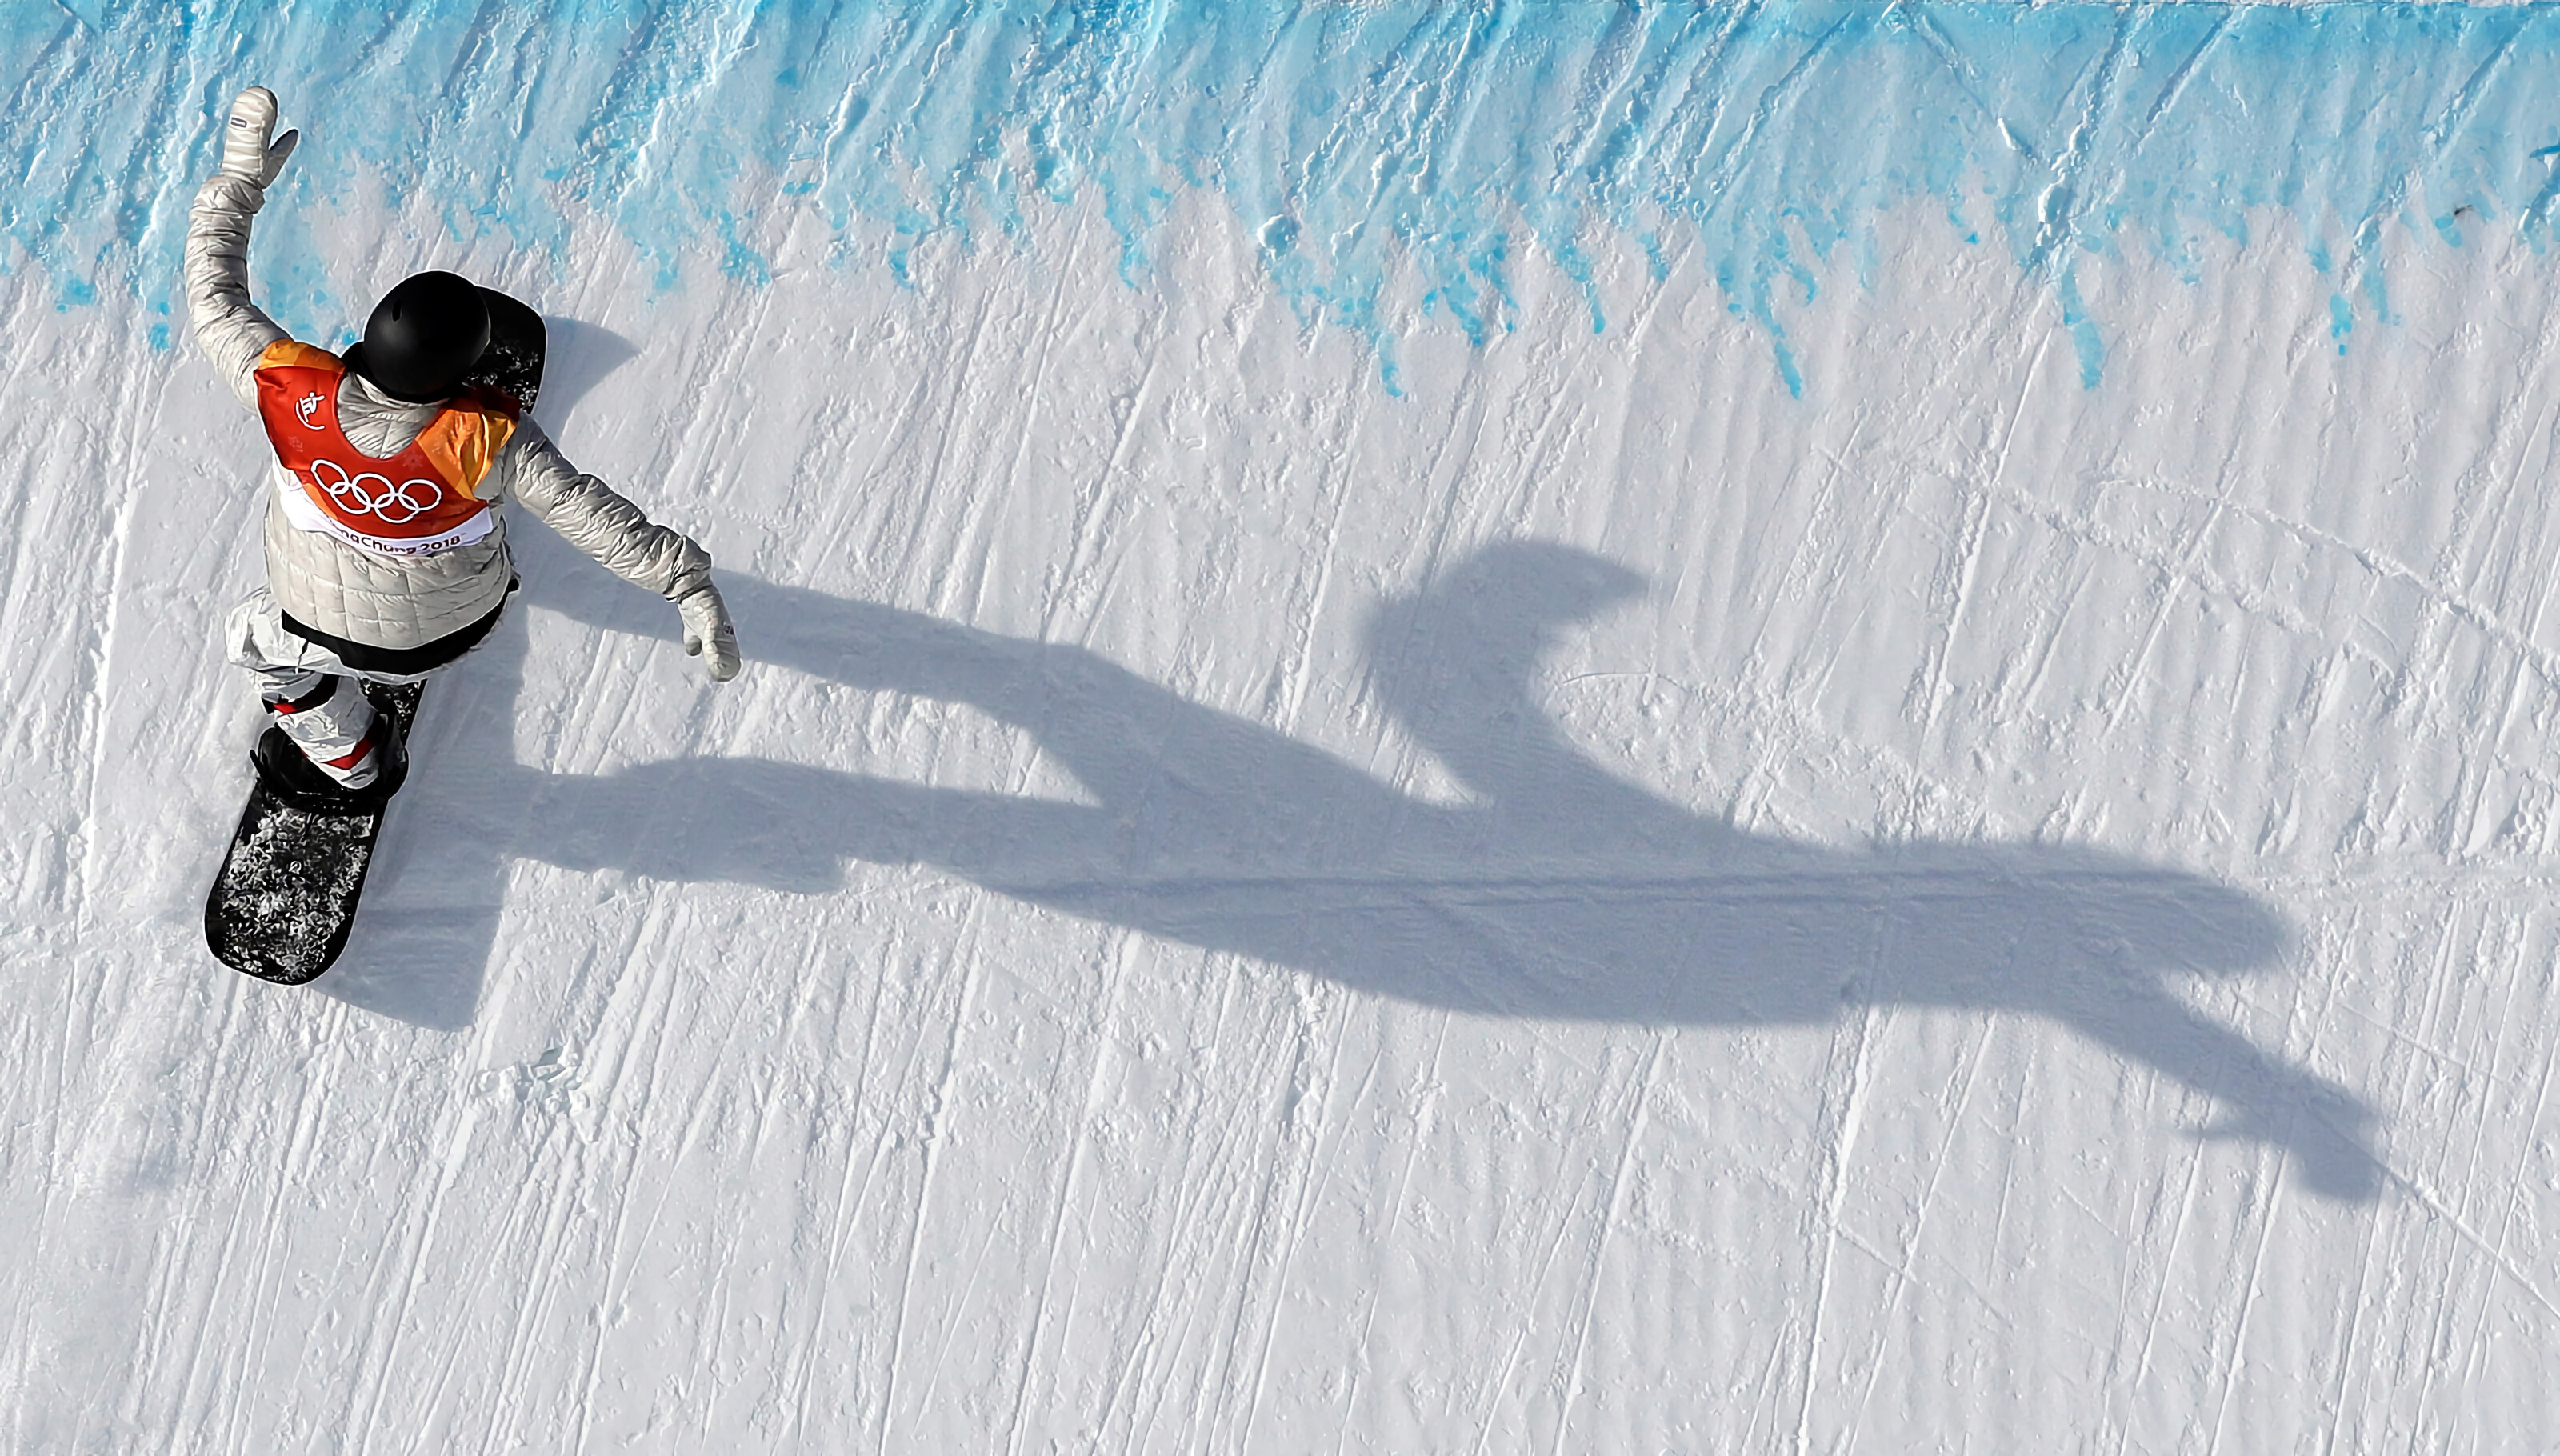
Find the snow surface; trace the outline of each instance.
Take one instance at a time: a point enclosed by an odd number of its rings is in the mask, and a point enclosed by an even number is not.
[[[0,1020],[0,1446],[11,1451],[2531,1451],[2558,1444],[2560,850],[2560,511],[2543,485],[2560,432],[2547,149],[2560,135],[2560,14],[2478,8],[873,6],[200,7],[179,24],[82,1],[0,10],[8,385],[0,431],[0,952],[14,983]],[[298,991],[223,973],[199,945],[200,899],[237,813],[256,712],[216,625],[257,575],[257,440],[172,313],[183,216],[231,90],[255,80],[307,130],[254,253],[261,296],[321,343],[410,269],[456,266],[537,304],[556,340],[542,414],[570,454],[715,551],[749,666],[717,688],[674,646],[675,614],[521,521],[522,611],[430,692],[347,960]]]

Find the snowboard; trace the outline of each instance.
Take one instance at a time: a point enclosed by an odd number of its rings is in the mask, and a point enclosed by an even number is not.
[[[292,783],[294,769],[316,776],[276,727],[270,724],[250,756],[254,775],[245,806],[206,903],[206,941],[215,958],[237,971],[278,984],[297,985],[315,979],[336,962],[350,937],[374,850],[391,796],[335,795]],[[492,327],[491,342],[465,382],[498,389],[529,413],[539,392],[547,343],[542,319],[530,306],[483,287]],[[400,740],[406,742],[422,697],[422,684],[366,684],[364,690],[379,713],[396,721]]]

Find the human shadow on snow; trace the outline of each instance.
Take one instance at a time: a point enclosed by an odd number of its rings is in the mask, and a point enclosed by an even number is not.
[[[438,864],[436,905],[409,905],[374,936],[411,949],[339,982],[346,999],[431,1026],[468,1023],[512,858],[674,881],[727,881],[809,895],[840,890],[848,862],[930,866],[1021,901],[1323,976],[1360,991],[1482,1016],[1676,1026],[1818,1026],[1867,1004],[2041,1016],[2222,1102],[2228,1120],[2214,1132],[2283,1146],[2315,1192],[2370,1201],[2383,1173],[2367,1142],[2373,1111],[2348,1090],[2257,1047],[2171,992],[2175,977],[2248,973],[2277,961],[2290,939],[2283,919],[2249,895],[2199,877],[2085,848],[1917,842],[1842,852],[1741,831],[1616,778],[1571,746],[1539,699],[1536,665],[1563,630],[1641,592],[1640,576],[1564,546],[1518,541],[1489,548],[1373,615],[1367,647],[1383,705],[1469,791],[1464,804],[1426,802],[1261,725],[1188,701],[1082,648],[1003,637],[912,612],[729,575],[722,577],[754,672],[788,669],[857,688],[965,704],[1031,734],[1094,802],[959,790],[757,758],[683,758],[596,776],[549,774],[510,762],[524,616],[472,662],[472,688],[429,712],[469,715],[451,742],[428,742],[404,811],[444,805],[411,842]],[[614,628],[665,631],[579,572],[564,551],[545,546],[539,602]]]

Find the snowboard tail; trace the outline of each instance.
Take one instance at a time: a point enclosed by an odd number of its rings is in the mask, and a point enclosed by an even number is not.
[[[285,795],[262,773],[258,774],[206,905],[206,942],[216,958],[237,971],[280,984],[298,985],[316,978],[337,961],[348,940],[389,799],[353,796],[335,805]],[[423,687],[366,687],[378,711],[394,719],[403,739],[413,722]]]

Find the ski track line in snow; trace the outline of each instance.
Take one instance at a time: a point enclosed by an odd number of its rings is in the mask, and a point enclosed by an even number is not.
[[[1182,1441],[1188,1449],[1208,1449],[1223,1444],[1212,1434],[1236,1408],[1237,1377],[1249,1361],[1247,1347],[1255,1297],[1278,1299],[1276,1288],[1256,1289],[1257,1275],[1269,1269],[1275,1280],[1286,1254],[1275,1259],[1274,1245],[1286,1245],[1286,1231],[1271,1228],[1274,1206],[1283,1203],[1287,1183],[1298,1183],[1300,1199],[1313,1176],[1312,1156],[1292,1156],[1308,1146],[1286,1119],[1286,1107],[1296,1096],[1294,1061],[1305,1054],[1303,1034],[1284,1038],[1274,1031],[1264,1049],[1276,1057],[1284,1047],[1291,1062],[1285,1077],[1273,1076],[1284,1068],[1265,1064],[1264,1081],[1281,1080],[1288,1086],[1277,1094],[1283,1108],[1278,1126],[1261,1129],[1273,1140],[1269,1153],[1252,1173],[1237,1167],[1233,1181],[1245,1198],[1231,1227],[1233,1263],[1244,1275],[1218,1316],[1219,1328],[1204,1338],[1200,1374],[1191,1381],[1192,1398],[1186,1410]],[[1259,1385],[1246,1385],[1243,1399],[1248,1405]],[[1292,1018],[1292,1031],[1304,1032]]]
[[[1134,931],[1114,932],[1108,951],[1109,968],[1087,1030],[1086,1072],[1063,1171],[1058,1175],[1031,1313],[1022,1369],[1008,1422],[1007,1453],[1021,1452],[1031,1424],[1031,1394],[1036,1374],[1040,1370],[1043,1339],[1056,1317],[1051,1295],[1078,1187],[1090,1154],[1094,1122],[1101,1109],[1106,1075],[1115,1068],[1114,1041],[1122,988],[1128,978],[1135,945]]]
[[[1516,1306],[1507,1310],[1515,1327],[1500,1364],[1486,1384],[1471,1421],[1477,1433],[1471,1451],[1478,1456],[1490,1449],[1497,1433],[1514,1429],[1502,1423],[1496,1407],[1505,1404],[1532,1327],[1526,1313]],[[1527,1287],[1532,1296],[1546,1287],[1560,1253],[1582,1211],[1589,1191],[1584,1180],[1576,1180],[1571,1194],[1537,1240],[1538,1256]]]
[[[1190,1127],[1202,1128],[1214,1117],[1217,1125],[1200,1142],[1213,1150],[1205,1159],[1204,1196],[1190,1207],[1172,1243],[1187,1244],[1195,1259],[1205,1263],[1240,1235],[1243,1246],[1254,1244],[1260,1215],[1279,1171],[1248,1156],[1261,1151],[1245,1121],[1255,1112],[1259,1085],[1246,1085],[1220,1108],[1205,1096],[1195,1102]],[[1175,1449],[1197,1449],[1204,1437],[1200,1427],[1213,1418],[1218,1360],[1210,1350],[1233,1351],[1233,1340],[1219,1341],[1203,1326],[1221,1317],[1231,1337],[1234,1313],[1218,1290],[1201,1288],[1197,1276],[1182,1280],[1169,1322],[1173,1338],[1162,1343],[1164,1366],[1144,1420],[1133,1420],[1133,1436],[1153,1433],[1170,1417],[1179,1421]],[[1257,1053],[1269,1051],[1250,1026],[1237,1026],[1237,1012],[1249,1009],[1232,976],[1217,1002],[1216,1037],[1210,1044],[1221,1062],[1266,1071]],[[1251,1267],[1242,1247],[1234,1247],[1230,1267]],[[1196,1370],[1183,1371],[1189,1352],[1200,1352]],[[1231,959],[1222,955],[1204,963],[1210,966],[1230,965]],[[1237,1290],[1237,1303],[1250,1290]],[[1254,1198],[1257,1183],[1264,1198]]]
[[[2504,1253],[2502,1239],[2492,1241],[2480,1233],[2433,1190],[2426,1186],[2415,1169],[2393,1173],[2396,1180],[2451,1231],[2470,1244],[2548,1312],[2560,1317],[2560,1310],[2525,1271],[2513,1264]],[[2446,917],[2439,940],[2439,955],[2434,974],[2428,980],[2430,1003],[2426,1014],[2430,1032],[2449,1014],[2445,1008],[2465,982],[2452,961],[2458,946],[2463,944],[2459,915]],[[2448,1143],[2437,1151],[2449,1158],[2455,1150]],[[2406,1079],[2414,1082],[2418,1071],[2413,1064]],[[2471,1151],[2476,1158],[2479,1151],[2476,1143]],[[2546,1058],[2545,1083],[2550,1063]]]
[[[2148,1387],[2154,1376],[2154,1356],[2164,1330],[2165,1305],[2174,1288],[2171,1276],[2179,1254],[2196,1230],[2198,1205],[2205,1195],[2202,1159],[2185,1157],[2173,1183],[2153,1189],[2135,1220],[2144,1237],[2125,1262],[2119,1289],[2128,1308],[2108,1349],[2108,1367],[2125,1370],[2124,1377],[2112,1380],[2107,1423],[2113,1427],[2113,1449],[2122,1456],[2138,1438],[2140,1412],[2126,1398]],[[2125,1326],[2133,1321],[2135,1295],[2148,1293],[2139,1310],[2138,1339],[2128,1342]],[[2152,1254],[2159,1267],[2149,1270],[2145,1253]],[[2131,1360],[2125,1358],[2128,1343],[2132,1345]]]
[[[2379,1237],[2379,1228],[2367,1227],[2358,1238],[2356,1278],[2343,1303],[2348,1312],[2346,1322],[2327,1354],[2335,1363],[2335,1373],[2327,1388],[2327,1418],[2322,1435],[2322,1450],[2332,1452],[2340,1449],[2341,1427],[2348,1421],[2351,1404],[2347,1380],[2352,1365],[2350,1357],[2362,1342],[2369,1313],[2375,1259]]]
[[[631,1097],[635,1115],[652,1100],[648,1084],[631,1085],[633,1059],[653,1021],[646,1009],[672,988],[672,960],[660,954],[646,957],[640,986],[626,993],[624,976],[664,914],[660,897],[652,895],[638,924],[596,954],[590,953],[579,968],[579,981],[590,981],[599,963],[618,968],[613,982],[602,990],[594,1047],[604,1075],[602,1101],[619,1109]],[[643,1146],[635,1141],[627,1164],[610,1180],[614,1192],[600,1225],[605,1235],[598,1251],[606,1266],[596,1300],[597,1330],[588,1345],[573,1396],[578,1415],[573,1456],[581,1456],[594,1435],[600,1388],[610,1373],[606,1367],[611,1335],[630,1316],[633,1252],[652,1246],[648,1236],[670,1194],[664,1183],[644,1192],[655,1193],[647,1218],[633,1230],[644,1191],[631,1176]]]
[[[1332,1021],[1327,1039],[1332,1048],[1314,1127],[1306,1131],[1309,1175],[1296,1210],[1286,1225],[1286,1240],[1272,1278],[1268,1317],[1263,1323],[1249,1399],[1241,1411],[1229,1443],[1240,1450],[1249,1443],[1254,1423],[1268,1394],[1272,1357],[1283,1340],[1282,1318],[1289,1305],[1288,1275],[1316,1219],[1318,1206],[1336,1180],[1353,1114],[1366,1101],[1374,1085],[1383,1051],[1372,1052],[1356,1086],[1339,1113],[1334,1106],[1334,1092],[1342,1085],[1342,1059],[1352,1041],[1348,1033],[1356,1009],[1349,998],[1327,998]],[[1303,1094],[1292,1090],[1299,1106],[1304,1106]],[[1330,1149],[1325,1141],[1328,1131],[1334,1133]]]
[[[2228,1323],[2212,1332],[2222,1348],[2215,1360],[2212,1413],[2207,1428],[2206,1452],[2219,1451],[2227,1434],[2231,1397],[2242,1381],[2249,1322],[2263,1295],[2262,1275],[2271,1238],[2278,1222],[2275,1213],[2285,1194],[2281,1188],[2274,1188],[2250,1207],[2244,1231],[2248,1245],[2248,1259],[2233,1281],[2237,1308],[2224,1318]],[[2260,1157],[2262,1167],[2278,1160]],[[2266,1179],[2275,1170],[2267,1169],[2258,1176]],[[2385,1177],[2391,1176],[2386,1164]]]
[[[908,1324],[913,1317],[918,1271],[922,1264],[925,1232],[932,1224],[933,1198],[946,1150],[947,1120],[958,1114],[951,1101],[962,1066],[961,1048],[969,1029],[970,1013],[980,987],[979,961],[971,955],[960,975],[956,1007],[951,1015],[939,1069],[926,1099],[922,1132],[922,1172],[913,1203],[907,1208],[908,1234],[899,1285],[897,1313],[889,1328],[889,1361],[880,1404],[877,1448],[888,1450],[890,1423],[897,1418],[897,1393],[908,1348]],[[965,950],[983,934],[983,907],[973,906],[963,923],[956,949]]]
[[[1260,1310],[1249,1297],[1236,1301],[1222,1344],[1230,1393],[1214,1425],[1225,1428],[1206,1438],[1222,1449],[1242,1449],[1248,1444],[1256,1412],[1267,1395],[1270,1356],[1278,1324],[1289,1303],[1288,1280],[1313,1205],[1325,1182],[1325,1114],[1345,1044],[1340,1009],[1310,1005],[1323,998],[1302,984],[1289,986],[1290,1031],[1277,1136],[1282,1153],[1268,1173],[1246,1243],[1245,1266],[1263,1274]],[[1317,1036],[1310,1017],[1318,1010],[1332,1010],[1325,1036]],[[1309,1062],[1320,1056],[1327,1060],[1319,1085],[1310,1087]],[[1315,1107],[1313,1128],[1306,1110],[1312,1097]]]
[[[1415,1163],[1420,1155],[1424,1132],[1433,1126],[1433,1111],[1441,1091],[1440,1062],[1453,1013],[1442,1012],[1437,1015],[1430,1056],[1406,1094],[1407,1109],[1411,1114],[1413,1135],[1404,1140],[1402,1158],[1386,1204],[1386,1231],[1390,1238],[1402,1219]],[[1340,1456],[1357,1430],[1354,1413],[1368,1363],[1357,1363],[1345,1387],[1336,1440],[1336,1456]],[[1359,1348],[1367,1349],[1375,1327],[1380,1294],[1373,1285],[1363,1289]]]
[[[209,1306],[224,1299],[242,1261],[243,1249],[276,1227],[285,1182],[279,1178],[265,1193],[262,1209],[253,1203],[260,1180],[252,1173],[227,1219],[207,1274],[188,1279],[203,1250],[185,1235],[201,1230],[209,1218],[200,1196],[187,1198],[173,1226],[164,1231],[155,1250],[155,1277],[168,1282],[153,1309],[162,1318],[184,1310],[196,1323],[183,1337],[185,1356],[175,1402],[183,1411],[217,1409],[231,1397],[235,1431],[244,1406],[237,1381],[222,1378],[234,1362],[245,1362],[254,1344],[221,1338],[203,1309],[187,1309],[198,1298]],[[282,1038],[251,1015],[250,993],[238,982],[214,994],[227,1004],[205,1079],[206,1105],[260,1104],[249,1083],[261,1047]],[[185,1132],[203,1148],[223,1131],[212,1117],[186,1116]],[[297,1109],[313,1106],[316,1093],[306,1084],[292,1090]],[[152,1338],[151,1349],[181,1342],[179,1330],[171,1329]],[[248,1140],[251,1147],[265,1147],[267,1122]],[[251,1287],[259,1282],[253,1250],[248,1255]],[[325,1025],[329,1018],[323,1010],[316,1015]]]
[[[1550,1456],[1561,1456],[1567,1449],[1573,1407],[1585,1390],[1585,1360],[1610,1240],[1624,1218],[1626,1191],[1637,1149],[1647,1126],[1650,1099],[1655,1094],[1657,1074],[1677,1033],[1657,1030],[1642,1071],[1632,1079],[1627,1093],[1628,1113],[1612,1122],[1624,1124],[1625,1136],[1608,1179],[1598,1224],[1590,1238],[1589,1263],[1582,1281],[1580,1316],[1574,1323],[1570,1361],[1555,1373],[1561,1383],[1554,1437],[1549,1446]]]
[[[1893,1317],[1900,1313],[1907,1288],[1919,1278],[1916,1267],[1920,1245],[1958,1133],[1995,1034],[1993,1025],[1972,1029],[1975,1046],[1972,1054],[1964,1058],[1959,1088],[1947,1111],[1947,1129],[1932,1159],[1928,1183],[1920,1195],[1898,1252],[1892,1260],[1881,1260],[1891,1278],[1891,1288],[1878,1320],[1870,1333],[1866,1376],[1853,1407],[1845,1413],[1839,1449],[1853,1452],[1886,1362],[1875,1349],[1896,1326]]]
[[[2527,1294],[2550,1309],[2547,1298],[2514,1261],[2507,1247],[2514,1206],[2511,1196],[2502,1207],[2493,1211],[2495,1226],[2483,1232],[2480,1250],[2512,1279],[2524,1279]],[[2487,1154],[2486,1122],[2491,1113],[2487,1097],[2482,1097],[2473,1114],[2465,1120],[2468,1137],[2464,1173],[2478,1177]],[[2484,1296],[2469,1314],[2470,1331],[2462,1337],[2462,1365],[2476,1371],[2494,1301]],[[2489,940],[2489,917],[2485,917],[2474,940]],[[2492,1070],[2480,1074],[2492,1083],[2507,1080]],[[2501,1015],[2490,1019],[2498,1025],[2510,1025],[2508,1017]],[[2502,990],[2511,998],[2515,989],[2512,981]],[[2511,927],[2502,921],[2495,927],[2502,933]],[[2460,916],[2448,917],[2459,926]]]
[[[1835,1087],[1826,1076],[1822,1124],[1817,1133],[1818,1206],[1807,1211],[1808,1234],[1816,1234],[1818,1266],[1805,1313],[1790,1323],[1791,1366],[1796,1386],[1790,1446],[1799,1453],[1811,1448],[1814,1399],[1820,1382],[1820,1361],[1824,1323],[1829,1313],[1834,1266],[1843,1234],[1841,1211],[1850,1176],[1850,1163],[1862,1125],[1872,1051],[1892,1013],[1869,1003],[1843,1019],[1834,1032],[1828,1065],[1843,1066],[1844,1086]]]
[[[859,1117],[848,1120],[844,1177],[837,1184],[832,1204],[826,1209],[827,1249],[820,1289],[836,1288],[861,1209],[881,1168],[889,1148],[892,1124],[884,1115],[865,1157],[854,1157],[861,1128]],[[794,1380],[793,1405],[796,1426],[804,1436],[813,1422],[811,1404],[827,1306],[823,1299],[809,1333],[808,1345]],[[872,1071],[887,1054],[881,1044],[882,1012],[889,1000],[884,977],[872,995],[865,1023],[860,1074],[855,1087],[857,1109],[871,1104],[860,1095],[869,1084]]]
[[[142,482],[129,476],[116,483],[110,533],[111,550],[101,574],[107,586],[107,604],[94,653],[95,701],[88,706],[90,743],[83,822],[91,825],[110,820],[98,795],[109,771],[108,718],[103,700],[112,689],[117,665],[117,634],[128,613],[118,608],[126,597],[127,572]],[[85,922],[94,912],[102,873],[97,835],[93,830],[84,837],[77,894],[75,919]],[[124,360],[115,394],[127,399],[151,398],[160,392],[150,389],[142,360]],[[119,454],[129,458],[140,455],[146,421],[157,424],[160,411],[154,408],[127,424]]]
[[[1301,1237],[1302,1218],[1322,1175],[1323,1092],[1307,1085],[1311,1057],[1330,1054],[1314,1046],[1311,993],[1300,984],[1284,981],[1251,1002],[1261,1013],[1252,1098],[1238,1101],[1237,1113],[1257,1118],[1252,1145],[1239,1135],[1223,1144],[1232,1150],[1257,1145],[1251,1162],[1237,1155],[1231,1178],[1241,1198],[1228,1227],[1229,1260],[1237,1273],[1236,1288],[1219,1315],[1214,1362],[1203,1361],[1182,1441],[1185,1449],[1246,1441],[1251,1413],[1262,1394],[1265,1348],[1257,1344],[1255,1332],[1270,1328],[1288,1301],[1287,1274]]]

